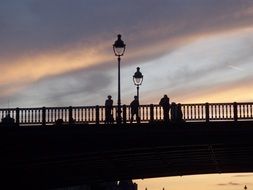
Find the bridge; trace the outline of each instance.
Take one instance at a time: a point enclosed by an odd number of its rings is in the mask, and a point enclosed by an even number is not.
[[[119,125],[115,124],[105,124],[105,110],[104,106],[79,107],[21,108],[0,109],[0,116],[4,119],[8,114],[14,119],[15,125],[1,125],[0,130],[0,150],[1,154],[0,171],[2,176],[2,182],[11,186],[16,184],[29,188],[52,188],[70,185],[96,183],[127,179],[136,179],[154,177],[176,176],[196,174],[246,172],[253,172],[253,143],[252,139],[253,133],[253,103],[235,103],[228,103],[182,104],[183,118],[185,122],[176,123],[163,121],[163,109],[158,105],[141,105],[140,110],[141,123],[130,123],[130,111],[129,106],[122,106],[123,123]],[[64,124],[60,126],[56,125],[57,119],[63,119]],[[116,106],[112,111],[116,117]]]

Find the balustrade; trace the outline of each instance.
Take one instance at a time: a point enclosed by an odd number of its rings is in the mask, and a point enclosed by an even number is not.
[[[0,119],[4,118],[8,115],[15,120],[17,125],[41,125],[43,126],[47,125],[54,124],[60,119],[65,123],[76,123],[99,124],[105,124],[105,106],[98,106],[59,107],[26,108],[4,108],[0,109]],[[253,120],[253,103],[235,103],[215,103],[193,104],[181,104],[181,107],[183,115],[183,119],[187,122],[192,122],[190,121],[199,122],[222,121]],[[155,121],[159,120],[163,120],[163,109],[158,105],[152,105],[141,105],[139,111],[139,116],[142,123]],[[122,113],[123,123],[127,123],[130,122],[131,114],[131,110],[129,105],[122,105]],[[117,106],[113,106],[112,114],[114,119],[116,118],[117,110]]]

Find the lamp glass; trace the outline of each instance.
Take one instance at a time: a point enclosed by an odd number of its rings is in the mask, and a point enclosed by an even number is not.
[[[124,41],[121,40],[121,36],[120,34],[117,36],[118,38],[113,45],[113,50],[116,56],[123,56],[123,53],[124,55],[126,45],[125,45]]]
[[[114,45],[114,49],[113,47],[115,55],[118,56],[123,56],[125,49],[125,47],[115,47]]]
[[[143,80],[143,78],[137,78],[133,77],[134,84],[137,85],[141,85]]]

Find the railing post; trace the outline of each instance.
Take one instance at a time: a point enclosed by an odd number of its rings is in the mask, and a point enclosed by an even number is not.
[[[234,121],[237,121],[238,119],[238,115],[237,102],[234,102],[233,105],[234,119]]]
[[[123,105],[123,124],[126,124],[126,119],[127,121],[126,116],[126,105]]]
[[[46,108],[44,107],[42,107],[42,126],[45,127],[46,125]]]
[[[150,122],[152,123],[154,120],[154,105],[152,104],[150,104]]]
[[[209,109],[209,103],[206,103],[205,105],[206,119],[207,124],[210,120]]]
[[[20,122],[20,117],[19,108],[17,106],[16,111],[16,126],[19,126]]]
[[[72,124],[73,122],[73,114],[72,111],[73,113],[72,107],[73,106],[69,106],[69,124]]]
[[[96,120],[95,118],[96,122],[97,126],[99,123],[99,107],[100,106],[96,105],[96,111],[95,116],[96,114]]]

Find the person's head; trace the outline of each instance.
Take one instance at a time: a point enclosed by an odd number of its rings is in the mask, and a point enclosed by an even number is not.
[[[111,99],[113,97],[110,95],[108,95],[108,99]]]
[[[169,100],[168,96],[165,94],[164,97],[164,99],[168,99]]]
[[[136,96],[134,96],[135,101],[138,97]]]

